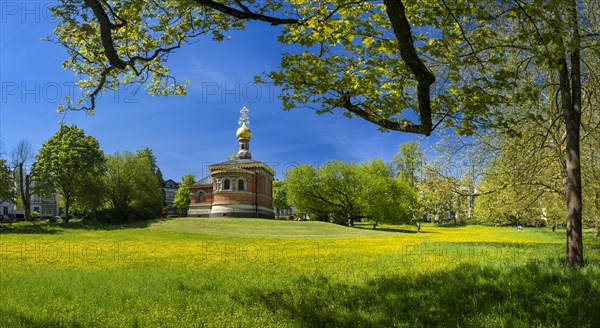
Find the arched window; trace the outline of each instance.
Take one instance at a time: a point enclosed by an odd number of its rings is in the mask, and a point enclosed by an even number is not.
[[[240,179],[239,181],[238,179],[238,190],[244,190],[244,181]]]
[[[226,190],[230,190],[231,188],[231,183],[229,179],[225,179],[223,183],[223,189]]]
[[[202,203],[204,202],[205,192],[203,190],[199,190],[197,193],[197,203]]]

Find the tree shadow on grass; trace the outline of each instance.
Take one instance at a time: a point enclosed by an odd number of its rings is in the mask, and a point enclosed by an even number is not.
[[[64,233],[65,230],[114,230],[129,229],[146,228],[154,223],[164,221],[169,219],[156,219],[120,224],[111,224],[81,221],[74,221],[57,223],[41,222],[23,222],[8,224],[4,224],[0,225],[0,234],[55,234]]]
[[[417,275],[382,276],[361,284],[349,284],[329,281],[325,276],[304,276],[298,279],[287,289],[266,291],[262,289],[248,290],[246,301],[263,305],[275,314],[284,317],[306,327],[381,327],[402,326],[419,327],[464,326],[468,327],[503,326],[527,327],[534,326],[555,326],[600,327],[600,263],[589,263],[591,267],[580,271],[570,270],[556,260],[543,263],[534,262],[510,267],[485,267],[465,265],[452,270],[440,271]]]
[[[462,228],[468,226],[468,224],[464,223],[455,223],[457,224],[451,223],[434,223],[434,226],[440,228]]]
[[[46,319],[36,319],[29,316],[25,314],[20,313],[16,314],[14,312],[10,312],[6,310],[0,309],[0,327],[27,327],[31,328],[64,327],[79,328],[84,326],[76,322],[64,323],[59,322],[50,318]],[[9,322],[5,322],[3,318],[9,319]]]
[[[61,223],[60,226],[65,229],[82,230],[112,230],[131,229],[146,228],[154,223],[166,221],[172,219],[154,219],[150,220],[146,220],[134,222],[124,223],[104,223],[84,221],[69,222],[67,223]]]
[[[353,228],[357,229],[373,231],[390,232],[400,233],[411,234],[415,234],[420,233],[418,234],[424,233],[428,234],[433,233],[438,233],[436,232],[428,231],[424,229],[422,229],[419,233],[415,230],[406,229],[400,228],[383,228],[377,227],[376,229],[372,229],[372,225],[371,227],[363,226],[354,226]]]
[[[402,229],[384,228],[377,228],[376,230],[388,232],[397,232],[401,233],[418,234],[436,234],[437,232],[428,231],[425,229],[421,229],[420,233],[415,230]]]
[[[51,225],[46,223],[39,223],[24,222],[20,223],[4,224],[0,225],[0,235],[5,234],[58,234],[63,233],[63,229],[56,224]]]

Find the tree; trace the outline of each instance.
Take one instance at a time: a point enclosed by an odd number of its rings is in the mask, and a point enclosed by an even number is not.
[[[31,190],[30,192],[32,179],[31,176],[27,171],[27,166],[34,158],[34,154],[31,145],[27,140],[24,139],[19,141],[17,145],[15,145],[11,151],[11,164],[14,169],[14,177],[17,187],[17,193],[19,197],[25,213],[25,220],[31,220],[31,208],[30,204]]]
[[[586,181],[584,193],[584,197],[589,205],[586,208],[587,225],[594,228],[596,231],[596,237],[600,237],[600,153],[598,152],[598,148],[592,148],[592,151],[586,157],[585,163],[588,163],[588,167],[583,173],[583,177]],[[595,142],[597,147],[600,145],[599,138]]]
[[[433,173],[434,174],[427,174],[423,181],[419,183],[418,187],[421,192],[420,203],[421,203],[426,214],[430,216],[433,215],[442,222],[443,222],[447,214],[454,214],[458,206],[458,194],[454,191],[459,189],[459,182],[455,179],[453,177],[443,176]]]
[[[165,183],[162,172],[158,166],[156,170],[156,174],[157,180],[158,180],[160,185],[164,187]],[[163,203],[162,205],[165,206],[167,205],[166,200],[166,193],[164,189],[162,187]]]
[[[321,103],[320,113],[341,107],[351,116],[360,117],[387,129],[430,135],[433,127],[430,89],[436,78],[426,66],[413,42],[412,30],[405,11],[404,3],[399,0],[385,0],[381,3],[332,0],[328,1],[291,3],[271,0],[258,2],[242,1],[227,3],[210,0],[145,2],[140,0],[129,2],[118,2],[62,0],[52,7],[53,14],[60,19],[55,31],[57,42],[66,49],[70,57],[63,65],[87,78],[78,83],[86,97],[75,101],[70,99],[58,109],[79,109],[93,111],[100,93],[128,84],[146,83],[151,95],[185,94],[186,83],[178,82],[169,72],[166,63],[169,53],[201,36],[210,34],[215,41],[225,40],[224,33],[233,29],[243,29],[247,21],[258,21],[285,26],[279,39],[286,44],[298,44],[309,49],[317,45],[321,50],[320,55],[285,53],[282,59],[283,74],[269,74],[274,82],[284,86],[284,108],[293,108],[295,103],[306,104],[309,100]],[[407,113],[411,107],[417,112],[419,124],[409,120],[413,113]],[[416,102],[407,100],[409,95],[415,95]],[[337,56],[340,50],[344,51],[344,56]]]
[[[424,155],[421,151],[419,143],[415,142],[408,142],[400,145],[397,154],[393,156],[392,160],[397,176],[407,182],[412,188],[419,182],[419,174],[421,173],[422,167],[425,163],[425,159]]]
[[[106,174],[104,178],[104,184],[106,192],[106,198],[111,209],[108,213],[108,217],[101,219],[110,222],[124,222],[155,218],[161,216],[162,204],[162,195],[161,191],[162,187],[156,178],[156,172],[150,157],[145,155],[135,154],[128,152],[124,152],[107,156],[106,167],[107,167]]]
[[[597,34],[599,25],[597,7],[593,1],[581,0],[558,1],[538,0],[526,3],[521,1],[497,1],[489,0],[466,6],[462,3],[455,3],[452,7],[443,3],[453,22],[444,30],[460,35],[463,43],[440,47],[438,51],[449,52],[457,55],[455,63],[447,65],[449,69],[462,68],[461,75],[471,77],[465,85],[450,86],[451,92],[467,95],[471,104],[475,100],[484,108],[490,108],[492,116],[474,112],[478,116],[461,115],[464,120],[479,121],[485,124],[503,123],[509,131],[520,122],[539,120],[529,109],[552,99],[560,110],[565,130],[565,179],[567,238],[567,261],[570,266],[577,268],[583,267],[582,216],[582,195],[580,153],[580,137],[582,104],[582,89],[586,75],[582,74],[581,56],[587,54],[594,56],[599,44]],[[499,111],[507,108],[521,112],[520,118],[510,120]]]
[[[8,165],[6,160],[0,159],[0,201],[12,201],[15,195],[14,190],[13,176],[12,171]]]
[[[600,133],[597,133],[594,137],[589,139],[587,143],[588,147],[586,156],[584,156],[586,165],[585,169],[582,173],[582,178],[586,181],[584,193],[584,198],[589,205],[586,208],[586,214],[584,222],[587,226],[592,227],[596,230],[596,236],[600,238],[600,150]]]
[[[444,130],[439,135],[439,139],[434,146],[428,150],[431,159],[427,165],[422,165],[420,181],[415,185],[419,192],[419,197],[421,204],[422,215],[436,215],[441,216],[454,215],[454,222],[459,217],[462,222],[473,222],[473,207],[475,203],[475,197],[481,194],[479,187],[481,177],[485,171],[493,154],[487,145],[491,139],[489,131],[472,137],[463,136]]]
[[[36,161],[32,167],[32,173],[36,178],[35,191],[41,195],[59,193],[65,206],[65,220],[69,220],[71,215],[71,206],[78,203],[83,205],[101,193],[101,179],[105,170],[105,160],[103,152],[100,150],[98,141],[93,137],[84,135],[84,131],[74,125],[68,126],[61,122],[59,129],[51,138],[46,141],[36,156]]]
[[[181,181],[173,202],[174,206],[177,208],[177,212],[179,216],[183,217],[187,216],[188,211],[190,203],[190,186],[196,182],[195,175],[189,174],[182,177]]]
[[[550,219],[551,223],[560,223],[565,221],[559,215],[558,205],[565,196],[564,173],[564,146],[563,139],[564,131],[555,120],[544,120],[540,122],[525,122],[515,129],[516,135],[497,134],[487,142],[489,150],[483,152],[491,159],[484,171],[483,178],[479,186],[479,194],[475,207],[478,217],[498,223],[545,225],[543,218]],[[540,106],[533,110],[537,115],[554,116],[560,119],[560,114],[552,110],[547,106]]]
[[[106,193],[106,197],[110,205],[120,217],[126,217],[126,212],[137,193],[136,186],[136,180],[141,180],[137,177],[142,169],[138,164],[138,158],[134,156],[131,152],[126,152],[122,154],[117,153],[106,156],[106,174],[104,178],[104,184]]]
[[[507,217],[512,217],[512,222],[519,216],[520,223],[535,224],[561,224],[565,223],[560,204],[564,202],[566,194],[566,159],[565,128],[563,122],[561,109],[556,106],[554,99],[549,98],[546,102],[530,109],[531,113],[540,118],[531,122],[523,122],[514,128],[515,135],[492,133],[484,138],[476,137],[487,142],[487,146],[480,152],[490,159],[482,182],[478,187],[480,195],[477,200],[476,205],[478,216],[491,218],[495,221],[507,221]],[[593,227],[597,216],[594,202],[599,165],[597,152],[600,135],[600,117],[595,109],[600,93],[588,92],[581,123],[585,128],[581,138],[582,145],[581,154],[583,161],[586,165],[582,168],[583,187],[583,197],[587,204],[584,213],[583,222],[584,226]],[[585,73],[588,79],[595,82],[589,85],[598,85],[599,74],[589,70]],[[507,116],[518,114],[507,113]]]
[[[340,224],[352,224],[352,219],[360,216],[359,193],[360,186],[358,167],[355,163],[346,163],[339,161],[332,161],[316,169],[311,165],[303,165],[292,169],[286,172],[286,181],[290,202],[298,212],[311,214],[319,218],[333,221]]]
[[[390,167],[380,159],[360,164],[337,161],[332,161],[323,166],[316,168],[310,165],[304,165],[296,167],[286,173],[286,183],[289,201],[299,213],[307,213],[315,217],[332,221],[341,224],[353,225],[353,220],[364,217],[377,222],[408,222],[412,220],[415,212],[416,192],[404,181],[392,179]]]
[[[285,173],[285,179],[288,190],[288,200],[291,205],[294,206],[297,214],[309,214],[327,212],[329,211],[328,204],[324,204],[321,202],[322,194],[320,181],[318,181],[316,168],[311,165],[305,164],[293,168]]]
[[[584,209],[584,223],[587,227],[591,227],[595,228],[597,237],[600,237],[600,134],[600,113],[597,109],[600,103],[600,92],[592,92],[586,88],[586,99],[582,116],[582,126],[584,127],[582,135],[582,162],[586,164],[582,167],[583,193],[584,201],[587,205]],[[585,71],[585,75],[590,82],[586,84],[591,86],[593,90],[600,90],[600,72],[596,69],[591,69],[600,66],[600,53],[592,58],[587,58],[585,67],[590,69]]]
[[[598,9],[593,0],[534,0],[529,2],[505,0],[423,2],[394,0],[380,2],[335,0],[291,3],[286,6],[280,1],[237,1],[224,3],[211,0],[196,0],[189,2],[158,1],[106,2],[98,0],[61,0],[52,10],[61,19],[55,33],[71,56],[63,65],[88,78],[79,82],[88,105],[76,108],[70,100],[65,108],[94,110],[96,98],[100,93],[126,84],[147,82],[151,94],[184,94],[185,83],[178,83],[165,66],[167,55],[191,39],[210,32],[216,41],[224,40],[224,31],[244,28],[244,23],[253,20],[284,26],[279,39],[282,43],[302,46],[306,51],[283,53],[280,71],[267,74],[274,83],[282,86],[283,109],[307,106],[316,108],[318,114],[341,108],[347,117],[359,117],[385,129],[428,135],[442,122],[455,127],[458,133],[469,134],[482,126],[509,129],[519,122],[505,119],[504,110],[511,107],[523,110],[523,120],[536,119],[526,114],[528,106],[548,98],[547,90],[554,89],[557,101],[561,106],[566,132],[567,259],[570,266],[583,267],[583,248],[581,230],[582,201],[580,167],[580,124],[582,105],[582,90],[581,57],[598,49]],[[556,82],[541,74],[544,70],[553,72]]]
[[[156,158],[153,153],[152,150],[147,147],[137,151],[136,156],[145,160],[143,162],[150,166],[150,171],[154,176],[155,184],[152,180],[147,181],[149,190],[152,189],[156,189],[160,196],[154,195],[154,190],[151,194],[151,197],[146,198],[148,201],[152,200],[152,202],[147,204],[149,207],[154,209],[160,214],[165,203],[165,192],[163,188],[164,184],[162,173],[158,167]]]
[[[286,182],[281,180],[277,180],[273,182],[273,206],[277,214],[278,219],[279,218],[281,210],[286,209],[292,208],[288,202],[288,192]]]
[[[153,153],[153,151],[147,147],[137,151],[136,156],[140,157],[141,158],[147,158],[147,160],[150,164],[150,168],[154,175],[155,175],[156,179],[161,186],[165,185],[164,184],[163,176],[161,171],[157,164],[157,160]]]
[[[410,186],[408,182],[402,179],[393,178],[389,166],[380,159],[368,161],[360,164],[362,190],[360,199],[362,211],[362,215],[366,218],[377,223],[381,222],[394,224],[407,223],[415,219],[415,215],[419,212],[419,204],[416,191],[414,187]]]

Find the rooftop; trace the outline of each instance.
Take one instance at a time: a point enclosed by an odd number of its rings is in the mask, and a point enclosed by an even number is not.
[[[237,158],[230,160],[208,166],[210,170],[213,170],[225,167],[230,168],[248,168],[259,167],[264,169],[271,174],[275,176],[275,173],[269,166],[262,162],[250,159],[242,159]]]
[[[212,185],[213,181],[213,177],[211,176],[207,176],[194,183],[192,186],[201,185]]]

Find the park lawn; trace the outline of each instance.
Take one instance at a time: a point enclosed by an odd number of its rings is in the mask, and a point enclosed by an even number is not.
[[[600,326],[600,240],[587,231],[584,237],[586,268],[576,271],[564,266],[565,231],[546,228],[518,230],[512,227],[422,225],[421,234],[412,226],[380,225],[376,231],[363,226],[351,228],[326,223],[248,219],[185,219],[181,218],[124,226],[90,226],[75,222],[66,224],[26,223],[0,226],[0,327],[258,327],[405,327],[452,326],[495,327]]]

